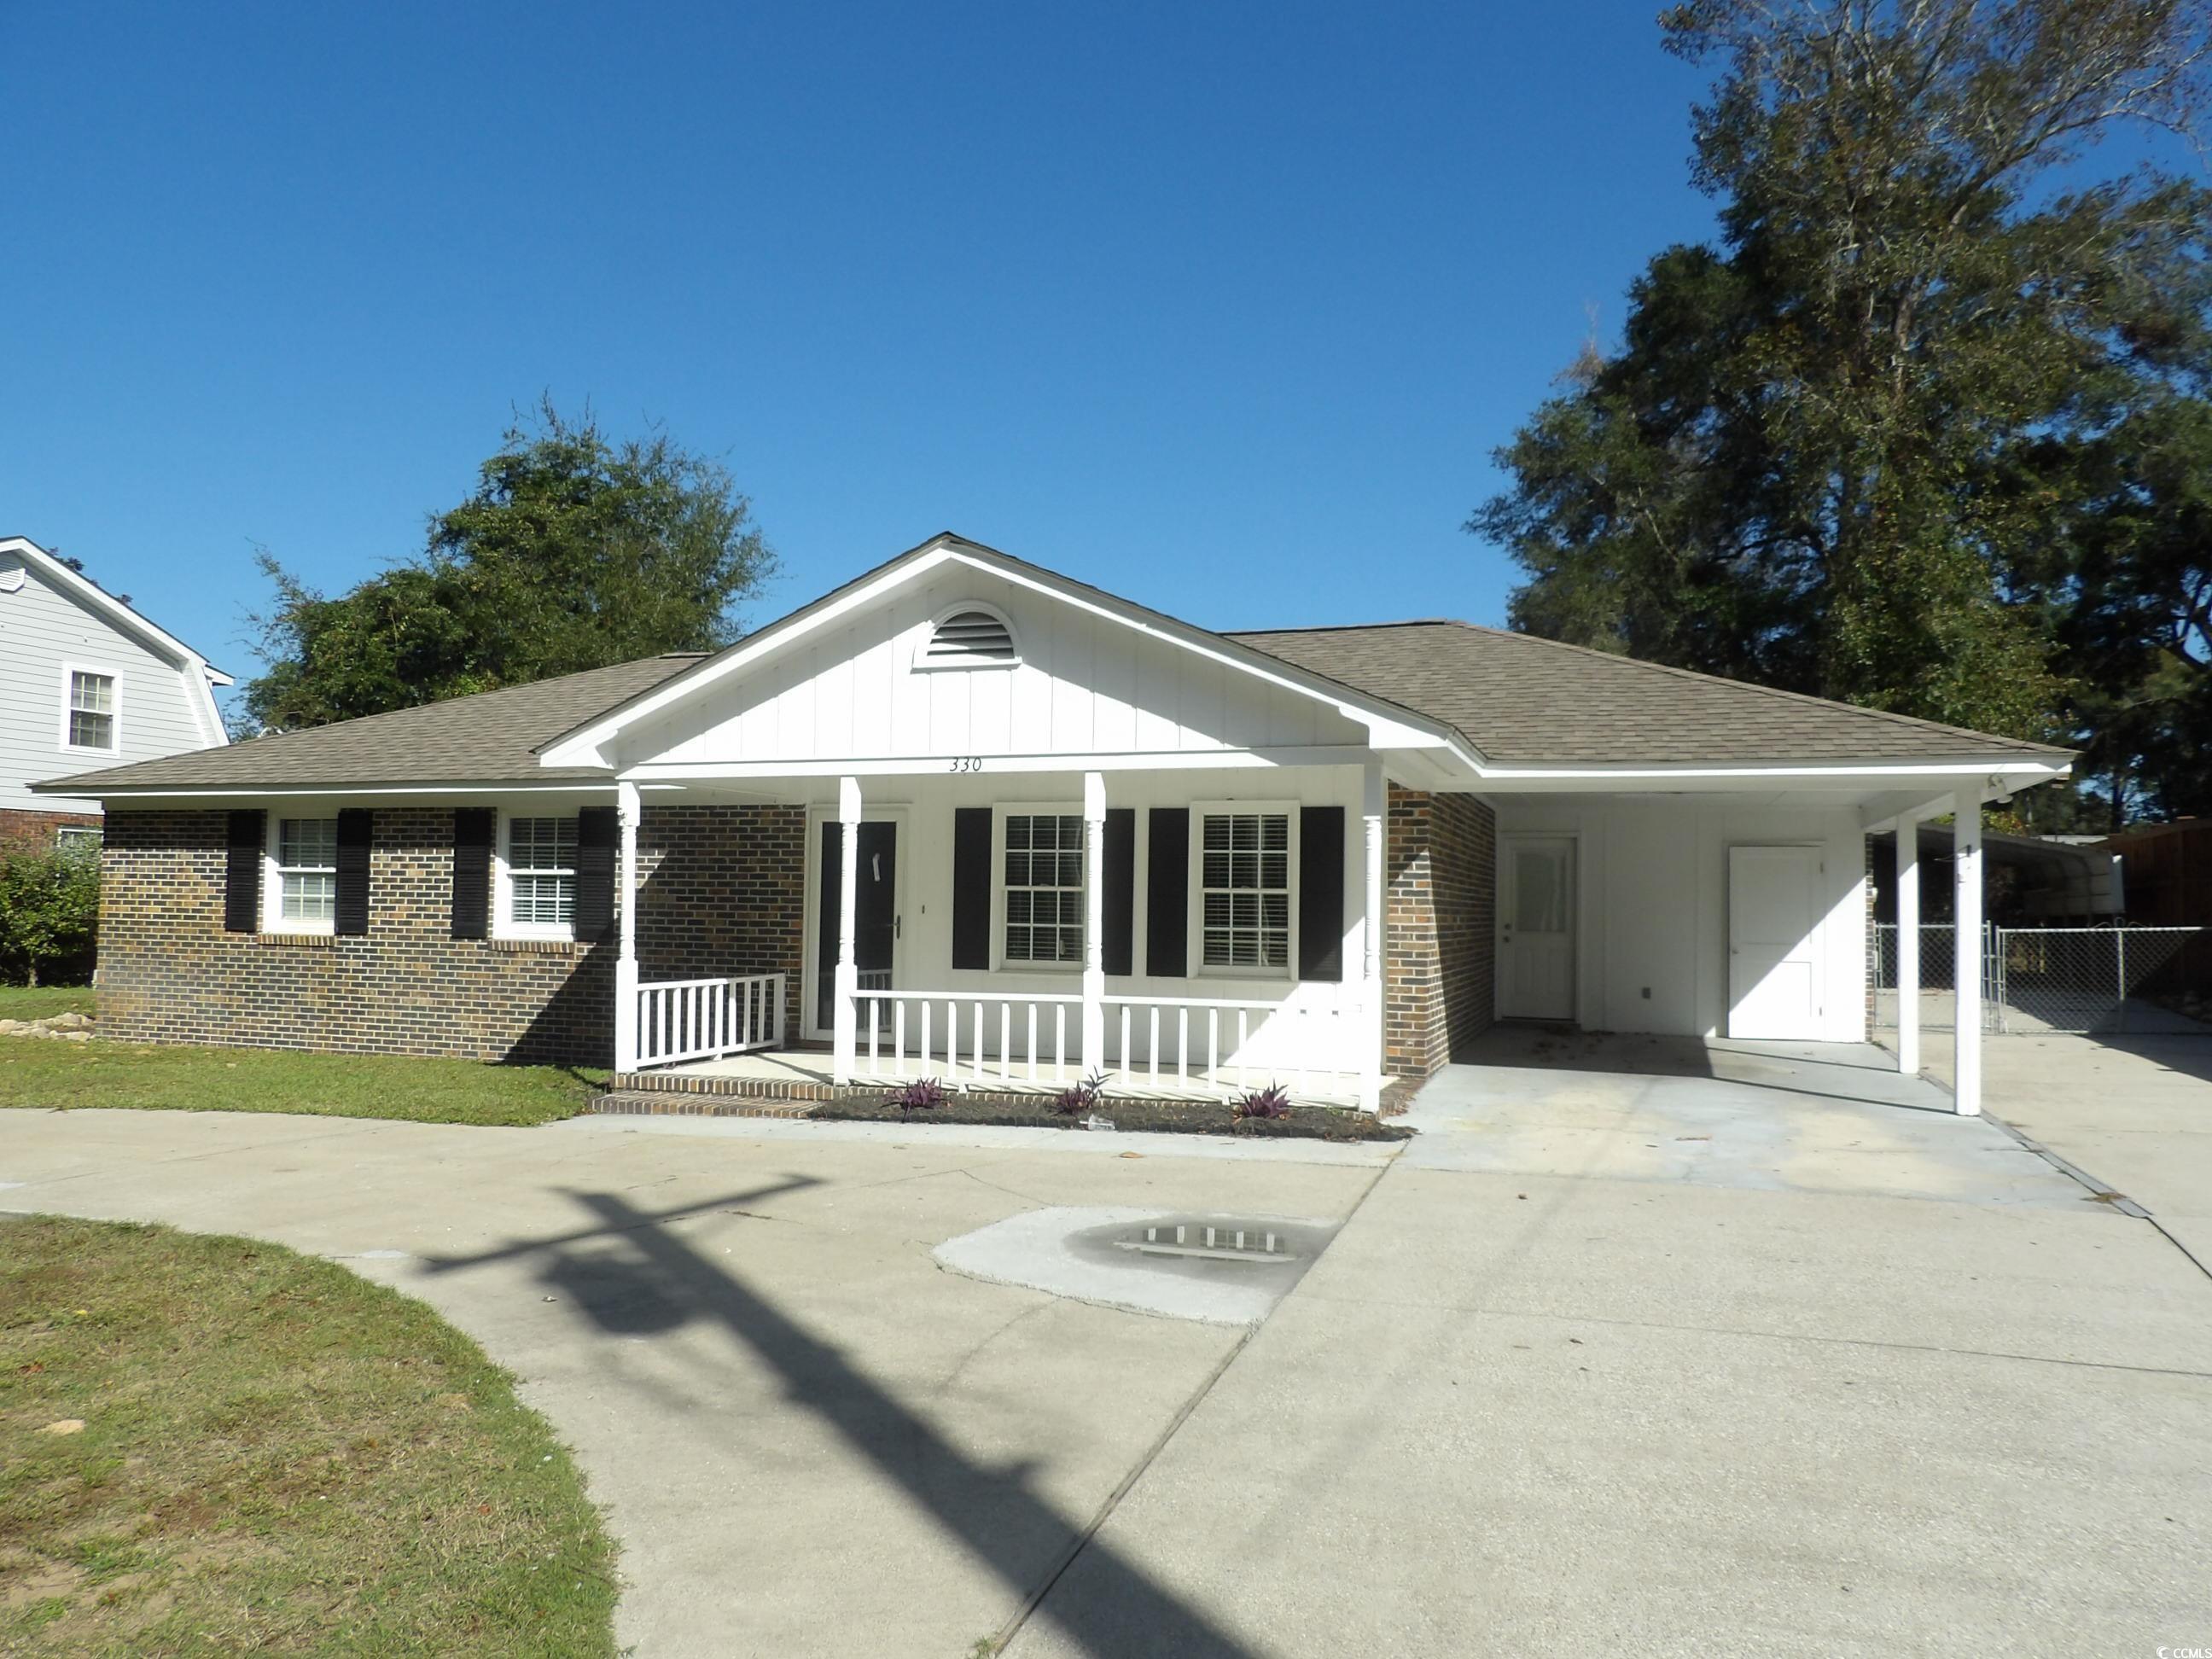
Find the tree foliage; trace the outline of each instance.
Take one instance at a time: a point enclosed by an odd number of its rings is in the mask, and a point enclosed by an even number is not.
[[[21,981],[30,985],[81,978],[90,966],[97,927],[100,892],[100,856],[93,848],[72,845],[44,851],[22,850],[0,854],[0,981]]]
[[[257,727],[285,730],[416,705],[666,652],[717,649],[738,636],[737,607],[758,593],[775,564],[727,470],[654,433],[642,439],[611,440],[590,415],[568,421],[549,402],[508,430],[466,501],[430,518],[424,550],[337,597],[324,597],[264,552],[261,566],[276,589],[274,608],[255,619],[266,672],[247,684],[243,703]]]
[[[2184,0],[1695,0],[1662,15],[1668,49],[1719,71],[1694,120],[1694,177],[1720,204],[1717,244],[1665,249],[1635,283],[1619,349],[1589,352],[1498,457],[1511,486],[1477,510],[1468,528],[1504,545],[1528,574],[1511,602],[1515,625],[1547,635],[1983,729],[2089,742],[2207,696],[2203,677],[2209,194],[2148,166],[2099,173],[2097,141],[2125,123],[2190,133],[2202,118],[2211,13]]]

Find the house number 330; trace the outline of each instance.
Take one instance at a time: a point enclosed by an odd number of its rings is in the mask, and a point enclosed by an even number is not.
[[[982,766],[981,757],[970,756],[952,757],[950,763],[950,772],[956,774],[981,772]]]

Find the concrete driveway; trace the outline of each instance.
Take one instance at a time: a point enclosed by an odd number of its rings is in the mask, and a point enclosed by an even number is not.
[[[1877,1066],[1773,1053],[1611,1050],[1512,1036],[1434,1082],[1416,1109],[1425,1132],[1393,1164],[1370,1150],[1163,1143],[1152,1138],[625,1119],[513,1132],[181,1114],[0,1114],[1,1205],[253,1232],[331,1255],[431,1300],[513,1368],[576,1448],[625,1547],[621,1635],[641,1654],[963,1654],[1009,1627],[1015,1655],[1443,1655],[1598,1644],[1662,1652],[2134,1651],[2212,1641],[2212,1283],[2150,1224],[2119,1212],[1999,1131],[1889,1096]],[[1053,1204],[1341,1218],[1335,1241],[1255,1335],[1118,1311],[940,1272],[929,1252],[945,1238]]]

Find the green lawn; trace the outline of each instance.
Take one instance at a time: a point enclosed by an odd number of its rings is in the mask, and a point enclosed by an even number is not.
[[[47,1217],[0,1218],[0,1652],[24,1655],[374,1653],[381,1656],[602,1656],[612,1653],[613,1550],[574,1466],[544,1419],[516,1402],[509,1377],[423,1304],[359,1279],[336,1265],[252,1241]]]
[[[94,993],[90,987],[45,987],[0,986],[0,1019],[38,1019],[68,1012],[79,1012],[89,1016],[94,1012]]]
[[[604,1070],[488,1065],[465,1060],[305,1054],[280,1050],[217,1048],[0,1036],[0,1107],[76,1109],[101,1107],[291,1113],[499,1126],[532,1126],[576,1115],[607,1080]]]

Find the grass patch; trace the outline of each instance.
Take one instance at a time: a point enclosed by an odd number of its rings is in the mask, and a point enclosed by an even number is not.
[[[91,987],[48,987],[0,986],[0,1019],[34,1020],[75,1011],[91,1017],[94,1012],[94,992]]]
[[[0,1037],[0,1107],[61,1109],[113,1108],[269,1112],[495,1126],[530,1126],[575,1115],[605,1085],[608,1073],[597,1069],[494,1065],[456,1060],[308,1054],[282,1050],[200,1048],[106,1042],[70,1042],[40,1037]]]
[[[355,1652],[395,1656],[611,1655],[614,1553],[574,1468],[544,1419],[515,1401],[509,1377],[426,1306],[328,1263],[252,1240],[184,1235],[167,1229],[22,1216],[0,1218],[0,1650],[24,1656]],[[82,1419],[82,1432],[50,1434],[46,1425]]]

